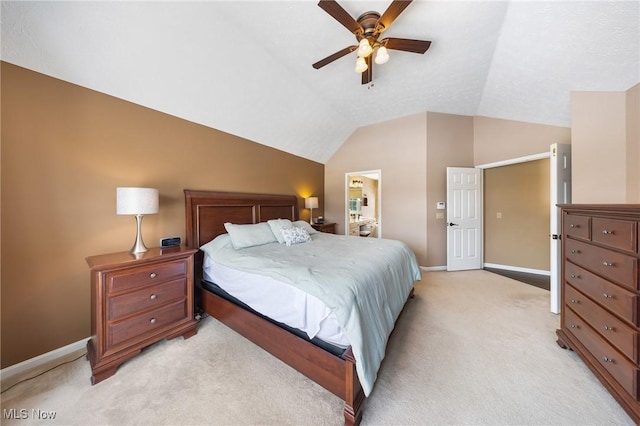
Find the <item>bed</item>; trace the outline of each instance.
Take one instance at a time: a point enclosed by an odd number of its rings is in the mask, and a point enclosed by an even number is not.
[[[352,340],[355,344],[341,348],[335,345],[326,346],[296,330],[268,318],[227,294],[215,290],[208,281],[203,279],[204,253],[201,249],[196,256],[195,265],[196,306],[242,335],[345,401],[343,413],[346,425],[357,425],[361,421],[366,395],[371,387],[369,379],[361,374],[367,358],[361,355],[363,344],[357,339]],[[278,219],[294,222],[298,220],[298,200],[297,196],[185,190],[186,216],[186,244],[190,247],[199,248],[215,240],[221,242],[228,232],[225,223],[240,224],[257,224],[261,226],[266,222]],[[407,299],[413,295],[413,281],[419,278],[419,268],[416,276],[416,271],[411,272],[414,278],[399,305],[393,317],[394,322]],[[328,239],[324,234],[313,237],[318,241]],[[356,358],[362,361],[356,364]],[[341,237],[352,239],[357,237]]]

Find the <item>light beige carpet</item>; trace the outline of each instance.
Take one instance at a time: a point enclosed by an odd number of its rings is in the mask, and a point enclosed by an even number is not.
[[[485,271],[462,272],[427,272],[416,286],[416,297],[410,300],[398,322],[372,394],[366,403],[362,425],[633,425],[632,421],[574,353],[560,348],[556,343],[555,333],[560,317],[549,313],[549,292]],[[144,424],[155,425],[342,425],[343,402],[212,318],[204,318],[197,335],[185,341],[181,338],[161,342],[144,350],[142,354],[121,366],[116,375],[94,386],[90,386],[90,366],[84,358],[57,368],[39,377],[15,386],[2,394],[3,424],[112,425]],[[55,412],[55,419],[37,420],[32,409]],[[29,418],[25,420],[6,419],[12,409],[25,411]]]

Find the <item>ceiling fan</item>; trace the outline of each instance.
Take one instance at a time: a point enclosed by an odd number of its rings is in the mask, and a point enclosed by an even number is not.
[[[334,0],[320,0],[318,6],[324,10],[357,37],[358,45],[349,46],[317,62],[312,65],[316,70],[356,50],[358,54],[355,71],[362,73],[362,85],[371,82],[373,64],[372,57],[373,52],[377,49],[375,62],[379,64],[387,63],[389,57],[387,49],[404,51],[423,54],[428,50],[432,41],[398,38],[387,38],[379,39],[383,32],[387,29],[413,0],[393,0],[386,10],[382,15],[374,11],[365,12],[355,19]]]

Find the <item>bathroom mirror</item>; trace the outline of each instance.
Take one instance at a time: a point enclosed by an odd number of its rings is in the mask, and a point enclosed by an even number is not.
[[[381,170],[371,170],[367,171],[349,172],[345,174],[345,234],[353,236],[380,238],[382,237],[381,204]]]

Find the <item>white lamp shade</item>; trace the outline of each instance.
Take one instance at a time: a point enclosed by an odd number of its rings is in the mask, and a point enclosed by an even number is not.
[[[305,199],[305,208],[313,209],[314,208],[318,208],[318,197],[310,197]]]
[[[375,59],[375,63],[378,64],[382,64],[386,63],[389,59],[389,55],[387,50],[385,46],[381,46],[380,48],[379,46]]]
[[[361,73],[367,70],[368,68],[368,66],[364,58],[362,57],[358,57],[356,63],[355,72],[357,73]]]
[[[117,187],[117,206],[116,210],[118,215],[137,215],[154,214],[158,213],[159,207],[159,190],[152,188],[128,187]]]

